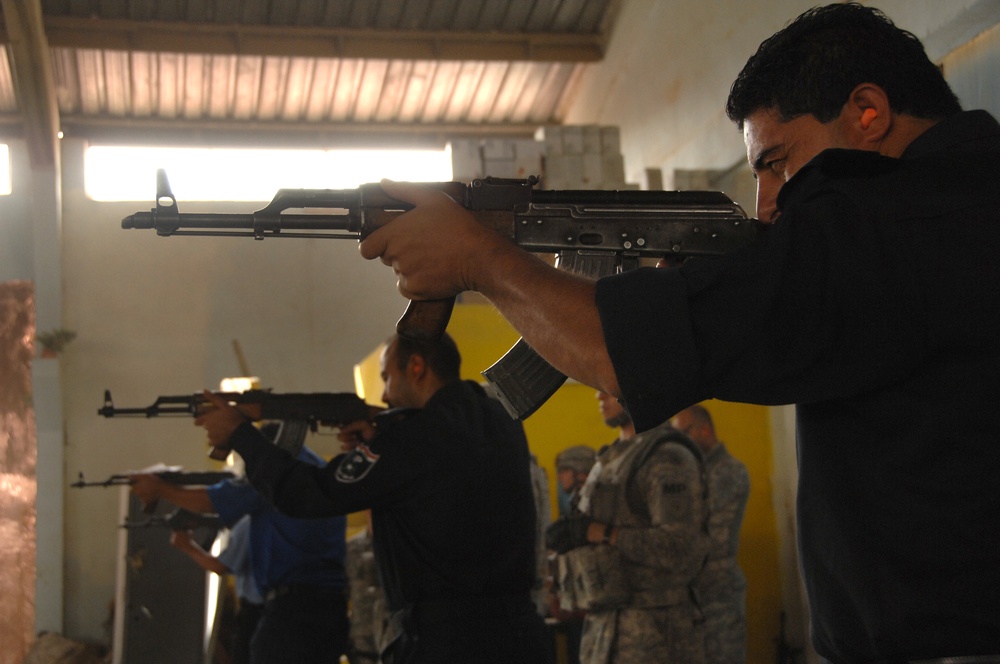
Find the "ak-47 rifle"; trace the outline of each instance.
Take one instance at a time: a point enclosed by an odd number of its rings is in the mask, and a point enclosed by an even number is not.
[[[339,426],[360,420],[371,420],[380,408],[370,406],[353,393],[286,393],[278,394],[265,390],[250,390],[243,392],[219,392],[214,394],[239,408],[243,414],[254,420],[281,421],[274,441],[276,445],[294,455],[298,454],[308,431],[316,432],[318,425]],[[110,391],[105,389],[103,406],[96,412],[106,418],[127,417],[197,416],[209,403],[203,393],[174,396],[160,396],[150,406],[135,408],[115,408]],[[224,460],[231,450],[223,447],[214,447],[209,455],[212,459]]]
[[[236,477],[233,473],[226,471],[202,471],[194,472],[172,471],[150,473],[167,482],[183,486],[206,486]],[[78,475],[78,480],[70,485],[72,488],[105,487],[128,485],[132,483],[131,478],[137,473],[124,473],[111,475],[106,479],[101,481],[87,482],[82,471]]]
[[[209,486],[235,477],[234,473],[227,471],[197,471],[189,472],[177,470],[149,472],[164,481],[181,486]],[[111,474],[107,479],[101,481],[89,482],[85,480],[82,470],[78,475],[78,480],[70,485],[73,488],[102,487],[106,488],[112,486],[131,485],[133,476],[143,472]],[[150,514],[155,511],[157,504],[155,500],[145,506],[144,511]]]
[[[753,241],[758,227],[735,202],[719,191],[549,191],[533,189],[539,179],[513,180],[486,177],[466,184],[456,182],[428,184],[441,190],[472,213],[478,222],[507,236],[524,249],[537,253],[557,254],[557,267],[595,278],[634,269],[644,257],[719,256]],[[123,218],[123,229],[154,229],[159,236],[190,235],[233,237],[352,238],[360,241],[413,206],[387,196],[379,184],[366,184],[351,190],[305,189],[280,189],[266,207],[249,214],[180,214],[164,170],[157,173],[156,208]],[[566,377],[541,359],[522,339],[484,374],[513,418],[522,419],[530,415],[560,387]],[[417,339],[435,339],[445,331],[454,303],[453,299],[411,302],[397,324],[399,335]],[[327,210],[331,214],[297,214],[285,210],[306,208]]]
[[[218,530],[225,526],[220,517],[214,514],[201,514],[182,508],[178,508],[169,513],[161,516],[156,515],[150,516],[143,521],[131,521],[127,519],[122,525],[123,528],[130,529],[164,527],[174,531],[191,531],[200,528],[206,528]]]

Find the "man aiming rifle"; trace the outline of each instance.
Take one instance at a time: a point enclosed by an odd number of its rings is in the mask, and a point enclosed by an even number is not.
[[[623,398],[640,432],[653,427],[690,405],[711,397],[760,404],[797,404],[799,462],[798,532],[816,650],[835,662],[894,662],[963,657],[985,662],[1000,657],[1000,534],[983,524],[1000,522],[1000,496],[994,488],[1000,461],[998,401],[1000,391],[1000,270],[1000,220],[993,194],[1000,189],[1000,126],[987,112],[963,110],[915,36],[898,28],[878,10],[850,2],[811,9],[761,45],[732,86],[726,112],[743,132],[749,162],[758,182],[757,212],[770,229],[750,245],[713,262],[694,258],[677,268],[639,270],[594,281],[556,271],[473,219],[443,193],[408,184],[384,182],[386,193],[416,206],[361,242],[361,254],[393,267],[401,294],[413,300],[445,298],[467,289],[483,292],[541,356],[565,374]]]

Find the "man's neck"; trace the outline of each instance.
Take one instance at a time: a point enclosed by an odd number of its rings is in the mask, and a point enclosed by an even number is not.
[[[630,423],[620,427],[619,440],[625,441],[631,439],[636,435],[634,423]]]
[[[421,385],[420,385],[418,394],[420,403],[418,407],[421,408],[425,407],[428,401],[441,389],[449,384],[438,379],[434,376],[430,376],[427,382]]]
[[[940,121],[933,119],[919,118],[904,114],[893,115],[893,129],[885,138],[877,151],[884,156],[896,158],[900,157],[909,145],[917,138]]]

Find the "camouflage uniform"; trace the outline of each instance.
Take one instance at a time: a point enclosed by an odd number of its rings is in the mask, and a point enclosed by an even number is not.
[[[539,613],[543,617],[547,615],[549,602],[543,583],[548,575],[548,567],[547,552],[545,546],[545,532],[551,521],[551,510],[547,475],[544,469],[539,465],[535,456],[531,454],[530,461],[531,478],[536,512],[536,580],[531,595]]]
[[[748,472],[742,463],[730,455],[721,442],[705,453],[705,466],[709,487],[709,531],[711,546],[708,560],[696,583],[698,597],[706,618],[706,664],[742,664],[745,660],[746,637],[745,608],[746,580],[736,560],[740,529],[749,493],[750,483]]]
[[[574,570],[576,607],[587,608],[579,659],[585,664],[625,664],[653,662],[695,664],[703,663],[705,634],[703,617],[694,599],[691,584],[704,563],[708,548],[705,484],[699,451],[693,445],[676,442],[681,435],[665,424],[625,441],[617,441],[602,454],[589,505],[589,514],[595,521],[619,527],[616,545],[600,544],[576,548],[563,556],[568,567]]]
[[[350,648],[348,659],[351,664],[374,664],[380,661],[379,655],[385,618],[385,605],[374,560],[371,538],[366,531],[362,531],[347,540],[346,570],[349,578],[350,590]]]

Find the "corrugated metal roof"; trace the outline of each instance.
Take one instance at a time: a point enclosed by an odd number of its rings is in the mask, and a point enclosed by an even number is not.
[[[68,48],[52,48],[52,60],[59,110],[64,117],[85,118],[90,117],[179,120],[233,120],[249,122],[384,123],[456,124],[548,122],[556,120],[556,110],[577,65],[569,63],[404,60],[132,52]]]
[[[33,66],[50,70],[51,92],[60,125],[85,133],[93,130],[224,126],[252,131],[264,129],[387,129],[416,132],[508,129],[560,123],[563,107],[579,68],[602,57],[619,0],[165,0],[27,0],[3,0],[5,52],[0,53],[0,121],[11,127],[30,120],[19,111],[33,107],[17,97],[27,89],[17,83],[26,59],[21,43],[35,37],[48,53],[48,62]]]

